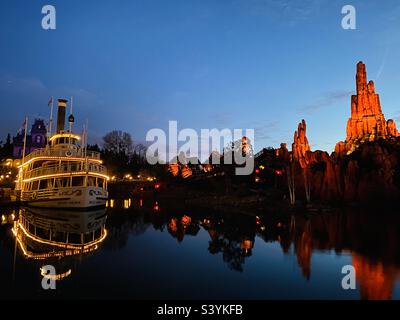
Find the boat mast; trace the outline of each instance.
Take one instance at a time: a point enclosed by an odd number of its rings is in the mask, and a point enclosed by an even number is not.
[[[50,112],[49,127],[48,138],[50,138],[52,134],[52,129],[53,117],[53,113],[54,101],[53,97],[51,97],[50,102]]]
[[[26,149],[27,130],[28,122],[28,117],[26,117],[24,123],[25,121],[24,134],[24,140],[23,147],[22,160],[22,164],[24,164]]]
[[[85,139],[84,150],[84,154],[86,162],[86,171],[88,171],[88,166],[87,149],[88,132],[88,119],[86,120],[85,133]]]
[[[26,147],[27,133],[28,121],[28,117],[26,117],[24,123],[25,121],[24,134],[24,139],[22,157],[22,167],[20,168],[19,181],[19,188],[22,190],[24,170],[23,167],[25,161]]]
[[[70,115],[68,121],[69,119],[69,131],[71,135],[72,132],[72,127],[73,121],[71,121],[72,112],[73,108],[73,98],[71,95],[70,100]]]

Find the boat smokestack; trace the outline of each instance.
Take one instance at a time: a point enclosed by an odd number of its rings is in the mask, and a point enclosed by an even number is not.
[[[65,123],[66,111],[67,103],[68,101],[64,99],[58,99],[58,103],[57,122],[57,128],[56,133],[59,133],[65,129]]]

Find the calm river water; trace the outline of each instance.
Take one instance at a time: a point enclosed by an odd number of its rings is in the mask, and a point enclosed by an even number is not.
[[[18,298],[33,298],[37,299],[58,298],[90,299],[96,298],[165,299],[400,299],[400,218],[398,214],[367,213],[361,210],[344,210],[318,215],[256,216],[210,213],[203,211],[167,208],[153,201],[116,200],[109,201],[107,209],[89,212],[76,212],[30,209],[1,209],[0,244],[0,299]],[[346,265],[354,266],[356,289],[347,291],[342,288],[342,268]],[[56,288],[47,290],[42,289],[43,275],[45,265],[53,266],[55,271],[53,277]]]

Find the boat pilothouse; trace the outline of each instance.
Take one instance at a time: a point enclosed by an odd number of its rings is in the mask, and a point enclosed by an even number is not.
[[[80,144],[81,136],[73,133],[71,129],[73,120],[72,113],[69,117],[69,130],[64,130],[67,100],[58,99],[57,128],[55,135],[51,135],[45,148],[36,150],[23,158],[17,182],[17,189],[21,194],[21,200],[31,206],[52,208],[85,209],[104,207],[108,197],[107,186],[108,177],[106,168],[102,164],[99,152],[88,151],[86,146],[87,142],[86,134],[83,135],[84,142]]]

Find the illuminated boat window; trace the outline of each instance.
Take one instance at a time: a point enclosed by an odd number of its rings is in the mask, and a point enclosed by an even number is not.
[[[97,239],[101,237],[102,236],[102,232],[101,228],[98,228],[98,229],[94,231],[94,239]]]
[[[81,234],[73,233],[69,233],[68,243],[69,242],[71,244],[80,244],[82,243],[81,238]]]
[[[33,181],[32,185],[32,189],[30,190],[37,190],[39,185],[39,181],[35,180],[37,181]]]
[[[43,239],[47,239],[46,240],[50,239],[50,231],[37,226],[36,227],[36,236]]]
[[[100,178],[97,178],[97,186],[99,187],[103,187],[104,185],[104,179]]]
[[[55,181],[55,187],[58,188],[68,187],[69,185],[69,180],[71,179],[67,178],[56,178]]]
[[[83,176],[75,176],[77,177],[72,177],[72,186],[83,186]]]
[[[35,226],[31,224],[27,223],[25,224],[27,224],[27,228],[30,233],[32,234],[36,234]]]
[[[84,243],[88,243],[92,241],[93,241],[93,233],[91,232],[89,233],[85,233],[83,236]]]
[[[87,186],[96,186],[96,178],[92,176],[88,176],[87,179]]]
[[[57,242],[66,242],[66,236],[65,232],[52,231],[51,236],[51,240]]]

